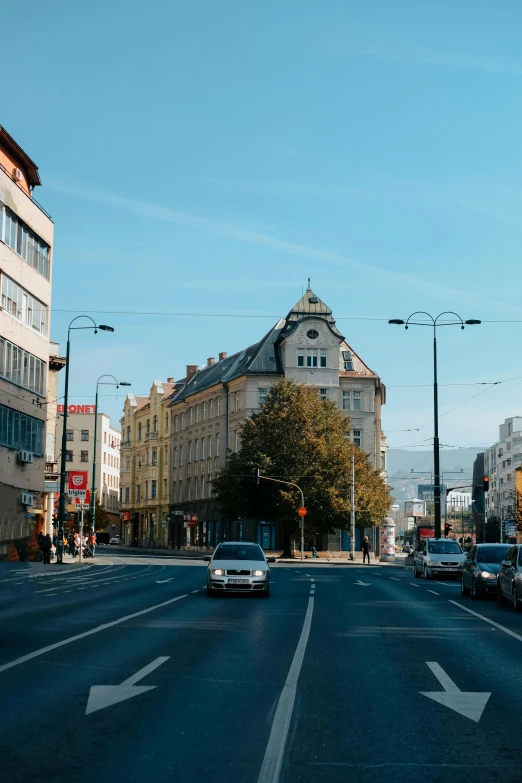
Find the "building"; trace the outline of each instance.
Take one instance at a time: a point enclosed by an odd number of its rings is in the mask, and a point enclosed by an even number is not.
[[[378,376],[361,359],[338,330],[330,308],[309,288],[291,310],[258,342],[231,356],[224,352],[208,359],[206,366],[187,365],[185,378],[177,382],[169,378],[167,384],[155,381],[148,397],[127,396],[122,422],[124,470],[122,474],[122,510],[127,522],[126,541],[151,541],[158,546],[186,547],[195,546],[213,547],[223,538],[238,537],[258,541],[266,549],[280,547],[282,542],[274,520],[225,520],[212,496],[212,480],[226,464],[228,452],[240,449],[240,428],[246,417],[259,410],[272,384],[285,377],[316,386],[321,397],[333,400],[350,421],[349,438],[367,453],[372,464],[385,474],[387,445],[381,430],[381,408],[385,401],[385,389]],[[349,549],[348,539],[345,531],[326,536],[321,545],[326,549]],[[158,464],[153,464],[155,450]]]
[[[92,486],[93,474],[95,417],[98,417],[97,426],[96,482],[99,500],[111,518],[111,529],[105,532],[114,532],[116,527],[119,533],[120,523],[119,495],[120,485],[120,462],[121,432],[110,424],[109,416],[101,412],[97,413],[94,404],[70,404],[68,408],[66,437],[67,445],[66,457],[67,469],[84,471],[88,472],[88,487]],[[57,405],[58,419],[56,430],[57,442],[61,443],[63,428],[63,405]]]
[[[499,426],[499,437],[498,442],[484,452],[484,475],[489,477],[489,490],[486,494],[486,504],[488,519],[494,518],[503,523],[513,523],[515,519],[516,507],[516,491],[515,472],[517,468],[522,466],[522,417],[517,416],[505,419],[504,423]]]
[[[165,382],[154,380],[148,396],[127,395],[121,420],[122,441],[121,454],[122,458],[120,498],[122,524],[125,542],[136,545],[140,540],[145,546],[168,545],[166,518],[169,514],[170,434],[170,423],[169,398],[176,386],[172,377]]]
[[[54,353],[50,341],[50,319],[53,229],[53,221],[33,197],[33,191],[41,182],[37,166],[4,128],[0,126],[0,286],[1,290],[0,337],[0,557],[15,557],[16,549],[24,549],[44,523],[45,497],[46,427],[50,358]],[[59,370],[55,362],[53,371]]]

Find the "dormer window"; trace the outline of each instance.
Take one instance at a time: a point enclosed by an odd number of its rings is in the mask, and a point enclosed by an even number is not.
[[[317,329],[311,329],[307,331],[307,337],[310,339],[316,339],[319,337],[319,333]]]
[[[353,371],[353,365],[351,353],[350,351],[343,351],[342,353],[344,364],[344,369],[348,371]]]

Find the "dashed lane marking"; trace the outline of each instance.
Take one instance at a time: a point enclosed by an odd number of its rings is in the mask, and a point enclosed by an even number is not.
[[[400,581],[400,579],[393,577],[388,577],[392,580],[396,581]]]
[[[418,584],[414,583],[410,583],[410,585],[418,588],[421,587]]]
[[[429,589],[426,591],[436,595],[440,595],[441,594],[433,590]]]

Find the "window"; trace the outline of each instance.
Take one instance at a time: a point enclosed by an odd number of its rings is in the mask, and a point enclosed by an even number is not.
[[[141,486],[139,483],[136,488],[137,492],[136,493],[136,497],[137,501],[140,501],[141,499]]]
[[[342,353],[344,364],[344,369],[348,371],[353,371],[353,365],[351,353],[350,351],[342,351]]]
[[[511,441],[507,441],[506,444],[506,451],[511,451]]]
[[[306,356],[306,367],[318,367],[318,353],[317,349],[307,349]]]
[[[146,422],[146,435],[147,437],[150,433],[150,419],[147,419]]]
[[[258,391],[258,405],[260,406],[265,402],[267,393],[267,388],[259,388]]]
[[[103,463],[106,464],[107,462],[106,456],[107,458],[107,456],[105,452],[103,454]]]
[[[383,449],[383,451],[381,451],[381,468],[383,471],[386,470],[386,453]]]
[[[196,409],[196,421],[199,423],[201,420],[201,405],[198,405]]]
[[[355,445],[360,448],[361,446],[361,430],[353,430],[352,433],[352,440],[354,444]]]
[[[176,415],[175,418],[175,431],[179,431],[180,425],[180,419],[179,415]]]
[[[181,442],[179,449],[179,466],[182,467],[183,463],[183,445]]]
[[[327,388],[319,388],[319,394],[322,400],[327,400]]]
[[[34,455],[43,455],[44,435],[44,422],[31,416],[21,413],[1,404],[0,406],[0,445],[15,449],[31,451]]]
[[[45,243],[35,234],[12,212],[6,207],[0,206],[0,217],[3,210],[5,215],[4,226],[4,242],[23,258],[35,269],[48,280],[50,276],[49,246]]]
[[[149,484],[148,480],[146,481],[145,482],[145,499],[147,500],[149,497]]]
[[[205,455],[206,439],[203,437],[201,440],[201,459],[203,460],[205,459]]]
[[[306,332],[308,339],[316,339],[319,337],[319,333],[317,329],[311,329]]]
[[[89,442],[89,430],[82,430],[81,433],[81,441],[87,442],[88,440]]]
[[[156,499],[157,497],[157,482],[156,480],[152,480],[151,485],[151,499]]]
[[[194,408],[192,407],[191,406],[189,414],[189,418],[190,424],[193,424],[194,420]]]
[[[199,439],[196,439],[195,442],[194,457],[195,461],[198,461],[199,459]]]
[[[320,352],[320,366],[324,368],[328,367],[327,366],[327,353],[326,349],[321,349]]]
[[[181,480],[179,483],[179,501],[181,502],[183,499],[183,483]]]
[[[211,434],[208,438],[208,457],[210,458],[212,457],[213,441],[213,437]]]
[[[304,367],[305,359],[305,350],[301,348],[297,350],[298,367]]]
[[[173,482],[172,487],[172,501],[175,503],[177,500],[177,487],[176,482]]]
[[[235,395],[235,410],[236,412],[240,410],[240,403],[239,392],[236,392]]]
[[[216,435],[216,456],[218,457],[220,454],[220,440],[219,435]],[[211,453],[212,450],[212,443],[210,441],[209,447]],[[212,456],[210,452],[208,456]]]
[[[189,441],[189,445],[188,462],[190,463],[192,462],[193,450],[193,445],[192,441]]]
[[[353,410],[356,411],[360,411],[361,409],[361,392],[355,391],[353,393]]]
[[[66,452],[66,462],[72,462],[73,460],[73,452],[68,450]]]
[[[158,464],[158,460],[157,449],[153,449],[152,452],[152,465],[155,466]]]
[[[125,487],[125,503],[129,503],[130,501],[130,489],[129,487]]]
[[[174,447],[172,451],[172,462],[173,468],[176,468],[177,466],[177,447]]]
[[[81,452],[81,456],[80,461],[83,462],[87,462],[89,461],[88,452],[89,451],[83,450]]]
[[[185,413],[182,413],[181,416],[181,429],[184,430],[185,426]]]
[[[189,479],[187,483],[188,483],[188,500],[192,500],[192,483],[190,479]]]
[[[107,444],[107,434],[105,431],[103,434],[103,443],[106,444]]]
[[[140,422],[138,425],[138,441],[141,441],[142,439],[142,425]]]
[[[66,441],[68,442],[72,442],[74,439],[74,431],[70,429],[66,430]]]
[[[126,457],[126,469],[127,471],[131,469],[131,457]]]
[[[214,404],[214,400],[213,398],[210,402],[210,418],[213,418],[214,416],[214,410],[215,406]]]
[[[217,402],[217,414],[218,416],[221,415],[221,408],[222,406],[221,401],[221,397],[218,397]]]
[[[1,294],[1,305],[4,311],[31,327],[45,337],[48,333],[48,328],[47,307],[41,302],[32,296],[25,290],[7,276],[2,275]]]
[[[198,492],[199,486],[197,476],[194,480],[194,484],[195,500],[198,500]]]
[[[23,387],[41,396],[45,396],[46,384],[46,364],[35,356],[29,353],[3,338],[0,338],[0,375],[13,383]]]
[[[164,431],[167,432],[168,432],[169,426],[169,420],[168,413],[165,414],[164,423]]]
[[[168,460],[168,447],[166,444],[164,447],[164,463],[167,464]]]
[[[351,408],[350,402],[351,398],[351,392],[349,391],[343,390],[342,395],[342,409],[345,410],[350,410]]]
[[[204,498],[205,496],[205,480],[203,476],[201,479],[201,498]]]
[[[206,401],[203,405],[203,420],[206,420],[208,415],[208,406]]]
[[[166,499],[167,497],[167,480],[168,479],[164,478],[163,483],[163,499]]]

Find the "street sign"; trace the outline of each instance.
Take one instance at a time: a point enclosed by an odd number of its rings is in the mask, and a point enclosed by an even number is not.
[[[302,507],[300,507],[297,512],[300,517],[304,517],[307,513],[307,512],[306,508]]]
[[[45,492],[48,493],[55,493],[59,492],[60,486],[60,482],[58,481],[45,481]]]
[[[80,490],[87,490],[88,478],[88,471],[68,471],[68,484],[69,490],[73,489]]]
[[[181,510],[175,510],[174,513],[175,516],[183,516],[183,511]]]
[[[71,497],[79,499],[85,499],[88,490],[84,489],[68,489],[67,492],[68,497]]]
[[[172,516],[169,514],[167,514],[165,518],[166,523],[167,522],[171,522],[172,520]]]

